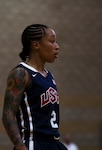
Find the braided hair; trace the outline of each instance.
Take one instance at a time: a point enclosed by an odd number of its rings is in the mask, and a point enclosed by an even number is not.
[[[37,40],[41,40],[41,39],[45,34],[45,29],[49,28],[48,27],[48,26],[41,24],[34,24],[27,26],[24,30],[22,34],[21,41],[23,46],[22,50],[19,55],[20,57],[23,61],[26,61],[27,57],[29,57],[30,49],[31,41]]]

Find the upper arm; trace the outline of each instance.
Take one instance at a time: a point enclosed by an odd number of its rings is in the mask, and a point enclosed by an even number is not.
[[[4,106],[4,113],[11,112],[11,111],[16,114],[17,111],[19,107],[21,101],[23,97],[23,93],[25,89],[28,85],[29,81],[29,77],[27,71],[25,69],[21,68],[17,68],[13,70],[9,75],[7,79],[7,85],[5,93]]]

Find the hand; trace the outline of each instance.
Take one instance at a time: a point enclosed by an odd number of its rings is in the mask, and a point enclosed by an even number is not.
[[[20,146],[16,146],[15,149],[16,150],[28,150],[28,148],[24,145]]]

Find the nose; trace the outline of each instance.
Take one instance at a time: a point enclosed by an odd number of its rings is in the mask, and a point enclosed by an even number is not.
[[[56,44],[56,50],[58,50],[60,48],[57,42]]]

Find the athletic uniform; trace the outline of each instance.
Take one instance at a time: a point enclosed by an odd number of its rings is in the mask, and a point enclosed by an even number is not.
[[[51,73],[45,69],[46,75],[47,73],[46,77],[45,77],[35,69],[27,64],[23,62],[22,62],[16,67],[22,67],[26,69],[30,77],[32,83],[31,83],[30,87],[25,90],[24,92],[24,96],[22,100],[20,105],[19,110],[16,115],[19,128],[23,143],[25,143],[28,148],[28,150],[66,150],[66,149],[63,144],[59,142],[59,139],[60,135],[58,130],[59,126],[59,98],[56,86],[56,84],[53,77]]]

